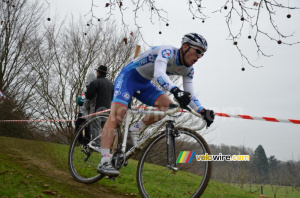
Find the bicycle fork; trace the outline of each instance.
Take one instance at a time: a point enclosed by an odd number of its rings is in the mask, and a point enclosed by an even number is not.
[[[176,167],[176,147],[175,142],[174,125],[174,121],[170,120],[166,122],[166,136],[167,154],[167,167],[171,170],[175,171],[176,172],[178,171],[178,167]],[[173,160],[171,163],[171,147],[172,149]]]

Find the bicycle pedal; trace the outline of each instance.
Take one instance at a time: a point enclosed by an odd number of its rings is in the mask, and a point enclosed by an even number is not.
[[[115,181],[116,177],[114,177],[106,176],[106,179],[109,179]]]
[[[124,164],[124,166],[127,166],[128,165],[128,161],[125,161]]]

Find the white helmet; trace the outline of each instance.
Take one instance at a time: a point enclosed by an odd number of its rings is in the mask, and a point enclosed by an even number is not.
[[[206,39],[200,35],[196,33],[190,33],[185,35],[184,35],[182,39],[182,44],[187,43],[189,43],[194,46],[197,46],[203,49],[205,53],[207,51],[207,47],[208,47]]]

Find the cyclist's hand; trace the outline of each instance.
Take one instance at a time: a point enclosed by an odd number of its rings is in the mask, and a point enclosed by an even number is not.
[[[179,87],[175,87],[170,90],[170,91],[174,96],[176,100],[177,100],[181,107],[187,109],[187,108],[190,109],[186,106],[190,103],[191,99],[192,96],[191,96],[190,92],[183,91],[178,88]]]
[[[214,122],[215,114],[213,110],[206,109],[202,109],[200,113],[203,117],[203,118],[206,122],[207,124],[207,128],[211,126],[210,125]]]

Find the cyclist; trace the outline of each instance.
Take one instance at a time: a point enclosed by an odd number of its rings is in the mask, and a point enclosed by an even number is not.
[[[204,37],[196,33],[188,33],[182,39],[182,44],[180,49],[167,45],[153,47],[140,55],[122,69],[115,81],[114,88],[114,96],[109,117],[102,131],[101,140],[101,150],[102,158],[97,168],[98,173],[108,176],[118,176],[119,172],[111,165],[110,150],[112,143],[115,129],[124,117],[129,103],[133,96],[142,102],[150,106],[154,106],[161,110],[166,110],[172,101],[164,92],[160,90],[151,83],[151,79],[156,79],[159,85],[164,89],[171,92],[182,108],[187,108],[187,104],[203,116],[207,123],[208,128],[213,122],[215,113],[211,110],[205,109],[194,95],[192,82],[194,74],[193,64],[195,64],[199,58],[201,58],[207,50],[207,43]],[[163,118],[148,115],[144,117],[130,128],[129,137],[135,141],[138,139],[138,132],[147,126]],[[173,84],[168,75],[181,75],[183,80],[183,85],[184,91]]]

